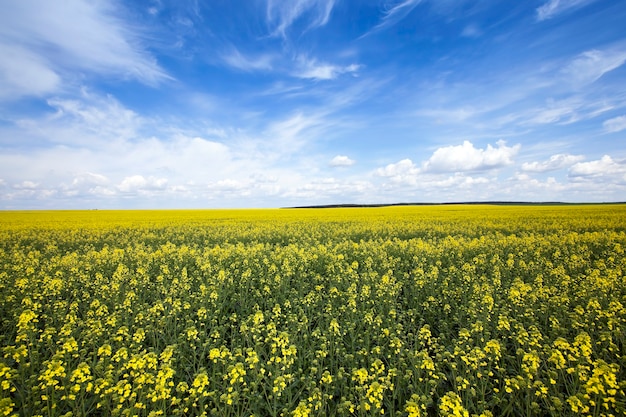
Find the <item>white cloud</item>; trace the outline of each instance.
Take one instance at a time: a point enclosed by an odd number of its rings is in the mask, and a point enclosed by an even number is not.
[[[215,183],[208,186],[210,187],[214,186],[213,185],[218,188],[225,189],[233,190],[237,190],[241,189],[245,187],[245,183],[242,182],[238,180],[230,179],[226,179],[224,180],[220,180]]]
[[[18,184],[16,184],[15,183],[14,188],[19,189],[36,189],[38,188],[40,184],[32,181],[25,180]]]
[[[253,137],[244,142],[240,148],[243,153],[242,158],[256,157],[274,162],[278,159],[291,156],[298,153],[307,143],[333,126],[332,120],[327,119],[324,114],[306,114],[301,112],[297,112],[284,119],[271,122],[262,133],[261,137]]]
[[[376,186],[379,201],[382,198],[395,202],[404,201],[418,201],[440,202],[488,200],[497,190],[498,182],[496,177],[487,178],[483,176],[469,175],[463,172],[447,173],[427,172],[419,168],[410,159],[405,159],[394,164],[390,164],[373,172],[375,176],[386,177],[389,181]]]
[[[383,15],[380,22],[361,37],[365,37],[374,32],[385,29],[395,24],[405,18],[416,6],[422,2],[422,0],[402,0],[404,1],[399,1],[392,5],[387,9],[383,11]]]
[[[307,182],[295,184],[281,194],[281,197],[287,198],[299,205],[308,204],[341,203],[350,203],[358,201],[364,201],[364,196],[373,190],[373,184],[367,181],[359,180],[355,181],[345,180],[340,180],[331,177],[329,178],[318,178]]]
[[[59,190],[63,195],[71,197],[88,195],[105,196],[111,196],[116,194],[116,190],[110,185],[110,181],[106,176],[91,172],[84,172],[75,176],[70,184],[63,183],[59,186]]]
[[[117,187],[121,191],[125,193],[131,193],[144,191],[161,190],[165,188],[167,184],[168,180],[164,178],[160,178],[150,177],[146,178],[141,175],[133,175],[124,178]]]
[[[501,184],[502,190],[510,200],[519,200],[522,195],[527,201],[558,201],[581,202],[623,201],[626,190],[626,161],[617,161],[607,155],[600,159],[587,162],[579,162],[573,165],[569,170],[567,181],[560,181],[553,177],[548,177],[544,179],[536,178],[525,173],[519,172],[507,180],[507,184]]]
[[[349,73],[356,73],[359,69],[361,65],[353,64],[345,66],[339,66],[325,63],[321,63],[314,59],[310,59],[305,57],[299,57],[297,61],[298,68],[294,75],[299,78],[321,80],[330,80],[335,78],[342,74]]]
[[[347,156],[341,155],[336,155],[328,164],[332,167],[345,167],[354,165],[355,161],[351,159]]]
[[[526,124],[543,124],[562,123],[566,124],[576,122],[579,118],[577,112],[585,102],[582,99],[574,97],[569,99],[557,101],[552,100],[548,100],[546,106],[535,109],[528,112],[528,119],[522,123]]]
[[[470,106],[458,108],[451,106],[444,108],[431,108],[427,107],[418,111],[416,115],[432,119],[435,123],[440,124],[459,123],[467,121],[481,115],[486,109],[477,109]]]
[[[80,98],[71,99],[51,98],[46,103],[57,111],[50,119],[50,123],[57,128],[61,126],[70,126],[74,129],[83,129],[88,131],[106,142],[113,138],[131,138],[136,136],[144,121],[140,116],[133,111],[125,107],[111,96],[100,97],[83,90]],[[62,134],[63,141],[67,141],[68,135]],[[41,125],[41,121],[31,121],[36,125]]]
[[[389,189],[408,186],[413,189],[426,190],[435,193],[444,190],[466,190],[475,188],[483,194],[486,190],[483,185],[492,183],[493,179],[477,176],[467,175],[467,172],[493,169],[512,164],[512,158],[518,151],[521,146],[507,147],[504,142],[499,140],[497,149],[488,144],[487,149],[476,149],[471,142],[465,140],[464,145],[443,147],[436,150],[430,158],[419,167],[411,159],[404,159],[396,163],[389,164],[374,171],[374,175],[387,178],[391,181],[385,186]],[[472,196],[468,193],[467,198]]]
[[[514,176],[508,179],[506,185],[502,185],[502,189],[509,200],[516,201],[520,200],[520,196],[529,201],[563,201],[567,200],[562,193],[568,189],[576,188],[569,185],[558,182],[554,177],[549,177],[544,181],[532,177],[524,173],[516,173]]]
[[[579,178],[583,179],[588,178],[600,178],[611,179],[618,181],[626,181],[626,162],[622,161],[615,161],[610,155],[604,155],[601,159],[587,162],[581,162],[574,165],[570,168],[569,176],[573,178]]]
[[[109,179],[105,176],[97,173],[86,172],[81,174],[74,178],[72,182],[72,186],[79,186],[84,184],[95,185],[105,185],[109,183]]]
[[[398,181],[402,181],[408,177],[414,177],[420,173],[420,169],[409,159],[404,159],[396,163],[389,164],[383,168],[376,169],[376,174],[383,177],[389,177]]]
[[[538,104],[535,106],[503,116],[490,121],[491,124],[504,125],[511,123],[515,123],[524,127],[533,127],[541,125],[559,125],[563,126],[595,118],[614,109],[621,104],[611,102],[604,99],[593,99],[582,94],[569,97],[561,100],[547,99],[544,104]]]
[[[102,1],[70,0],[61,3],[31,0],[3,2],[3,12],[0,16],[0,48],[3,58],[0,68],[0,98],[9,99],[25,95],[49,93],[58,90],[61,85],[60,77],[76,71],[92,71],[99,74],[112,74],[134,79],[147,84],[155,84],[169,77],[142,46],[138,35],[120,19],[115,16],[118,12],[110,3]]]
[[[255,57],[245,56],[238,50],[234,47],[228,54],[224,54],[222,57],[225,63],[232,67],[245,71],[262,70],[271,70],[274,57],[269,54],[259,55]]]
[[[623,65],[626,61],[626,49],[617,49],[596,50],[598,49],[589,50],[582,53],[572,60],[563,70],[563,74],[574,84],[583,86],[595,82],[605,74]]]
[[[267,0],[267,19],[272,35],[285,37],[288,29],[298,20],[306,17],[309,22],[307,29],[310,29],[326,25],[329,19],[336,0],[295,0],[291,1],[275,0]]]
[[[554,17],[564,12],[579,8],[591,3],[596,0],[549,0],[537,9],[536,8],[537,15],[537,19],[540,21],[546,20]]]
[[[498,168],[514,163],[512,159],[518,152],[521,146],[518,144],[509,148],[504,141],[498,141],[495,148],[489,144],[486,149],[477,149],[470,141],[464,141],[462,145],[444,147],[437,149],[429,159],[424,164],[424,170],[432,172],[451,172],[474,171]]]
[[[556,170],[564,168],[579,162],[585,158],[581,155],[561,154],[557,154],[551,156],[547,161],[539,162],[523,163],[521,167],[522,171],[531,172],[544,172]]]
[[[611,133],[619,132],[626,129],[626,115],[620,116],[610,119],[606,120],[603,124],[603,126],[606,132]]]
[[[22,47],[18,46],[3,44],[0,39],[0,54],[3,58],[0,61],[0,100],[6,100],[18,98],[22,96],[33,95],[37,96],[49,93],[58,89],[60,84],[60,78],[47,64],[41,57]]]
[[[487,184],[491,181],[484,177],[473,177],[460,173],[456,173],[451,176],[431,176],[420,180],[416,185],[420,188],[451,188],[469,188],[475,185],[482,185]]]

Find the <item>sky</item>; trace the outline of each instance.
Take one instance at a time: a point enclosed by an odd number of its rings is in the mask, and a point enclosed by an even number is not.
[[[119,209],[283,207],[314,204],[488,201],[534,201],[603,202],[626,201],[626,2],[613,0],[157,0],[135,1],[107,0],[0,0],[0,209]]]

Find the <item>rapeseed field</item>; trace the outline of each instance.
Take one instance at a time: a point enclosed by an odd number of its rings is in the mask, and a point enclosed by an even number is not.
[[[0,416],[381,416],[623,416],[626,412],[626,279],[626,205],[540,206],[449,206],[329,209],[157,211],[0,212]]]

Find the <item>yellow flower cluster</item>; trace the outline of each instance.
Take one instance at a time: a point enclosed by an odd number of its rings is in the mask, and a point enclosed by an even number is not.
[[[338,209],[171,211],[0,212],[0,416],[277,416],[369,416],[376,415],[485,417],[527,415],[578,416],[617,416],[626,414],[626,279],[626,205],[537,206],[451,206]]]

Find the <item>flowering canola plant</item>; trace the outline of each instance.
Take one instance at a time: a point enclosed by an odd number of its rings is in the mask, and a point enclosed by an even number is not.
[[[2,212],[0,220],[0,416],[201,416],[531,416],[617,416],[626,414],[626,205],[540,206],[452,206],[331,209],[145,211]]]

